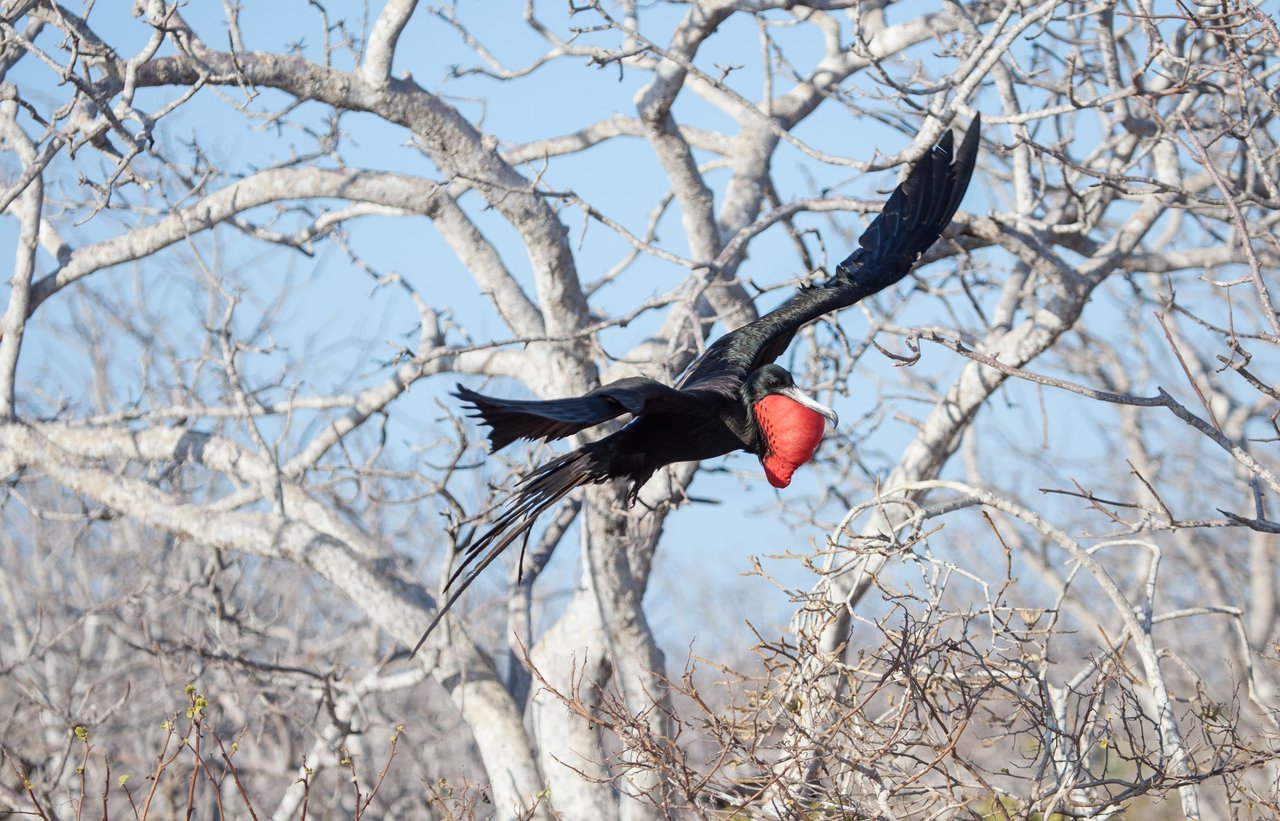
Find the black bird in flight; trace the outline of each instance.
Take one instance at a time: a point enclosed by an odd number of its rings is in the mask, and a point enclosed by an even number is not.
[[[836,413],[799,391],[788,371],[773,362],[784,352],[802,326],[899,282],[948,226],[964,195],[973,171],[979,142],[980,120],[975,118],[957,152],[951,130],[915,165],[859,239],[859,246],[822,286],[806,286],[772,312],[719,338],[694,362],[674,388],[644,377],[631,377],[607,384],[582,396],[548,401],[496,399],[459,385],[456,394],[489,429],[492,453],[519,439],[556,440],[628,413],[633,417],[621,430],[545,463],[526,477],[491,528],[470,546],[447,584],[448,597],[414,649],[415,653],[456,600],[504,550],[531,527],[538,516],[580,486],[622,477],[630,481],[630,503],[655,471],[671,463],[702,460],[744,449],[757,455],[772,486],[786,488],[795,469],[811,459],[829,423],[836,424]]]

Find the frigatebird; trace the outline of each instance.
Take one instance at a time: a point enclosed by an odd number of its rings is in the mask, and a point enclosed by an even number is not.
[[[776,310],[719,338],[687,370],[674,388],[644,377],[623,378],[578,397],[550,400],[509,400],[485,396],[458,384],[456,394],[488,428],[491,453],[519,439],[548,441],[563,438],[628,413],[633,417],[622,429],[545,463],[523,479],[503,512],[484,535],[469,546],[447,585],[448,597],[414,649],[415,653],[460,595],[514,541],[529,530],[538,516],[578,487],[617,478],[630,480],[628,500],[633,505],[641,488],[658,469],[672,463],[702,460],[740,450],[756,453],[772,486],[787,487],[796,468],[812,459],[828,423],[837,424],[836,413],[798,390],[790,373],[774,363],[804,325],[899,282],[948,226],[966,191],[977,155],[981,119],[975,118],[957,152],[950,130],[919,160],[860,237],[857,249],[837,266],[835,274],[820,286],[803,286]]]

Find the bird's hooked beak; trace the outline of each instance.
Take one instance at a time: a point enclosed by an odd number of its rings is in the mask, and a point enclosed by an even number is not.
[[[834,409],[822,404],[802,391],[797,387],[791,386],[777,391],[779,395],[785,396],[801,405],[810,409],[827,419],[832,428],[838,427],[838,417]]]

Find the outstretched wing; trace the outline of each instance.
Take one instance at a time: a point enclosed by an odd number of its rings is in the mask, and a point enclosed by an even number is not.
[[[740,381],[757,368],[772,362],[786,350],[800,327],[832,311],[849,307],[862,299],[900,281],[949,224],[966,191],[973,171],[979,144],[980,118],[975,117],[958,151],[953,151],[953,135],[949,129],[929,153],[920,159],[904,181],[891,194],[881,212],[859,238],[859,248],[837,266],[835,275],[821,286],[803,288],[777,309],[719,338],[690,369],[679,386],[692,388],[703,382],[732,378]]]
[[[551,400],[515,400],[499,399],[482,395],[459,384],[454,395],[471,405],[474,411],[471,415],[490,427],[489,436],[491,452],[495,452],[519,438],[550,440],[562,438],[627,413],[635,415],[662,412],[695,412],[703,406],[699,392],[680,391],[651,379],[639,377],[630,377],[610,383],[579,397]]]

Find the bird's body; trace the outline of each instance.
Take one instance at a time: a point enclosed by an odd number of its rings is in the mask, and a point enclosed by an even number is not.
[[[641,376],[619,380],[579,397],[554,400],[505,400],[484,396],[459,385],[456,393],[490,429],[491,449],[495,451],[520,438],[550,440],[565,437],[628,413],[634,418],[621,429],[542,465],[525,478],[492,527],[469,548],[449,581],[451,592],[427,631],[428,635],[456,599],[491,562],[531,527],[537,516],[579,486],[620,478],[630,481],[630,501],[658,469],[677,462],[698,461],[740,450],[756,453],[772,486],[787,487],[796,468],[812,459],[828,422],[835,424],[835,413],[797,390],[788,371],[773,363],[804,325],[898,282],[948,225],[967,187],[977,154],[979,123],[976,119],[955,155],[950,130],[915,166],[859,240],[859,246],[824,285],[802,288],[779,308],[717,339],[689,368],[674,388]]]

